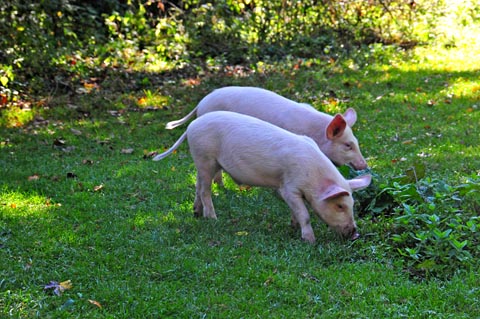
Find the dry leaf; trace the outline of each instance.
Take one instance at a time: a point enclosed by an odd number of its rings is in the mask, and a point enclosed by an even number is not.
[[[88,299],[89,302],[94,305],[101,309],[102,309],[102,305],[98,302],[94,300]]]
[[[133,148],[125,148],[127,149],[122,149],[121,152],[123,154],[131,154],[135,151],[134,150]]]
[[[275,280],[271,277],[270,277],[264,282],[264,286],[268,286]]]
[[[76,178],[78,177],[75,173],[71,172],[67,172],[67,173],[66,177],[69,178]]]
[[[104,187],[104,185],[102,184],[99,185],[94,187],[93,189],[96,193],[97,192],[103,189]]]
[[[79,130],[71,128],[73,129],[70,130],[73,134],[78,136],[82,134],[83,133]]]
[[[67,290],[72,288],[73,286],[71,282],[71,280],[67,280],[66,281],[60,282],[60,284],[59,285],[64,289],[62,290]]]
[[[39,180],[40,176],[36,174],[33,175],[28,177],[28,181],[32,181]]]
[[[54,146],[64,146],[66,142],[64,139],[58,138],[54,140],[53,143]]]
[[[7,96],[2,94],[1,96],[0,94],[0,105],[4,105],[7,104],[8,101]]]

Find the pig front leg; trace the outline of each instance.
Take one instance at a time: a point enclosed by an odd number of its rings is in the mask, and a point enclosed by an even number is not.
[[[293,226],[300,226],[301,230],[301,235],[302,239],[312,244],[315,242],[315,238],[312,227],[310,221],[310,216],[306,207],[304,203],[302,195],[295,192],[290,191],[287,189],[283,188],[279,190],[280,194],[285,201],[289,206],[292,211],[291,221]]]

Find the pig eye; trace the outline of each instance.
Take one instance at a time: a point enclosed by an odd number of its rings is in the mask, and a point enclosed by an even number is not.
[[[353,148],[353,147],[352,143],[345,143],[345,147],[349,150],[352,150]]]
[[[337,208],[341,210],[345,207],[341,204],[337,204]]]

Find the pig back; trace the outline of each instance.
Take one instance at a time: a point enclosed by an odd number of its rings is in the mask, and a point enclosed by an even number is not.
[[[219,89],[214,91],[202,99],[198,105],[197,114],[198,117],[210,112],[217,111],[227,111],[239,113],[252,116],[275,125],[297,134],[312,136],[318,132],[319,136],[323,136],[326,128],[332,117],[329,115],[319,112],[309,105],[302,103],[298,103],[273,92],[264,89],[253,87],[238,87],[232,86]]]

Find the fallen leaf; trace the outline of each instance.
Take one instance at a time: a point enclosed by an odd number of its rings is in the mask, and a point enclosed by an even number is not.
[[[75,173],[71,172],[67,172],[67,178],[77,178],[78,177]]]
[[[120,111],[114,110],[107,110],[107,111],[111,116],[118,117],[121,115]]]
[[[158,155],[158,152],[155,151],[149,152],[145,150],[144,149],[144,154],[143,158],[145,159],[149,158],[153,158],[154,156]]]
[[[97,301],[89,299],[88,300],[89,302],[94,305],[101,309],[102,309],[102,305]]]
[[[268,286],[275,280],[271,277],[270,277],[264,282],[264,286]]]
[[[82,132],[79,130],[71,128],[73,129],[69,130],[75,135],[80,136],[78,135],[82,135]]]
[[[10,207],[14,209],[18,207],[17,206],[16,203],[12,203],[11,202]]]
[[[213,240],[211,241],[207,244],[211,247],[215,247],[221,245],[221,242],[217,240]]]
[[[235,234],[238,236],[247,236],[248,234],[248,232],[246,231],[239,231]]]
[[[53,143],[54,146],[64,146],[66,142],[65,140],[61,138],[58,138],[54,140]]]
[[[33,175],[28,177],[28,181],[32,181],[39,180],[40,178],[40,176],[36,174]]]
[[[8,100],[7,96],[2,94],[1,96],[0,94],[0,105],[4,105],[7,104]]]
[[[80,87],[76,89],[76,93],[79,94],[87,94],[88,92],[88,90],[84,88]]]
[[[77,148],[74,146],[68,146],[61,149],[61,150],[66,153],[69,153],[75,150]]]
[[[123,154],[131,154],[135,151],[134,150],[133,148],[124,148],[126,149],[122,149],[121,152]]]
[[[93,188],[94,192],[97,192],[103,189],[105,187],[103,186],[105,185],[101,184],[97,186],[96,186]]]
[[[67,290],[72,288],[73,286],[71,282],[71,280],[67,280],[66,281],[60,282],[60,284],[59,285],[64,289],[62,290]]]

